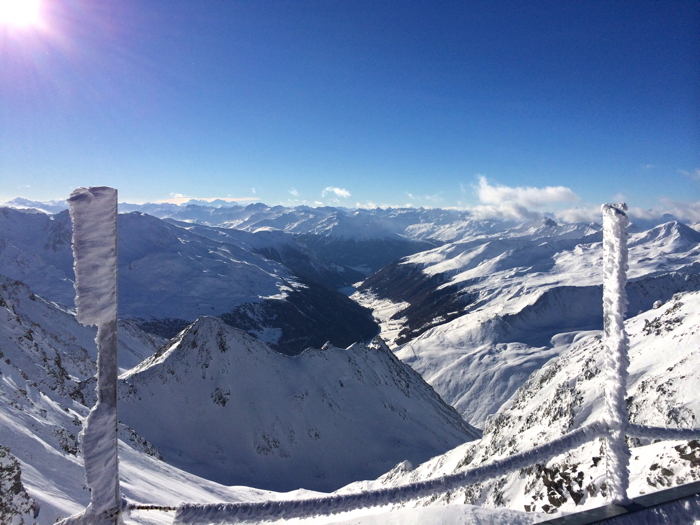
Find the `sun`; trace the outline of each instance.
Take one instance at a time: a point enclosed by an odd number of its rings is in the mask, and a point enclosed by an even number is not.
[[[5,26],[28,27],[39,23],[39,14],[40,0],[0,0],[0,26]]]

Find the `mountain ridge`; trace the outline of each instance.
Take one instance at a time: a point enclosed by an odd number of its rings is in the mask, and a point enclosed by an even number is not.
[[[378,341],[372,347],[356,343],[345,350],[329,345],[290,357],[276,352],[259,341],[213,317],[202,317],[155,355],[120,377],[120,418],[157,447],[167,461],[185,470],[227,485],[240,484],[274,490],[288,490],[301,487],[317,490],[333,490],[353,479],[362,479],[374,472],[378,474],[407,458],[429,457],[479,435],[419,377]]]

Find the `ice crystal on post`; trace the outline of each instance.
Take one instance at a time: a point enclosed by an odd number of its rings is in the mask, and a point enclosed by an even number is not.
[[[612,434],[607,438],[606,471],[613,501],[617,503],[626,503],[628,499],[629,473],[628,469],[630,454],[625,442],[625,432],[628,425],[628,416],[625,399],[626,395],[629,362],[628,353],[628,340],[624,326],[624,317],[627,306],[627,299],[625,289],[628,265],[627,230],[628,218],[624,212],[627,208],[625,204],[602,205],[603,221],[603,264],[604,268],[603,301],[604,314],[606,379],[605,383],[606,415]]]
[[[119,486],[117,432],[117,240],[117,190],[106,187],[76,189],[68,199],[73,227],[72,249],[74,258],[77,317],[83,325],[97,325],[98,331],[96,341],[98,348],[98,383],[97,402],[89,414],[83,434],[83,451],[87,483],[91,493],[91,503],[83,514],[66,519],[65,523],[115,524],[120,522],[121,500]]]

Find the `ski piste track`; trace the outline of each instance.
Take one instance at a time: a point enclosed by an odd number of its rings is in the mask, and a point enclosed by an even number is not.
[[[673,490],[632,501],[627,496],[629,481],[629,451],[625,443],[625,436],[656,439],[687,439],[700,438],[700,429],[679,429],[643,426],[629,423],[625,401],[628,360],[628,342],[623,323],[627,302],[625,291],[627,264],[627,218],[624,204],[602,205],[604,240],[604,278],[605,358],[607,377],[605,388],[606,414],[602,420],[577,429],[545,444],[494,462],[455,474],[392,488],[318,498],[250,503],[191,504],[183,503],[177,508],[174,525],[215,524],[228,524],[288,519],[337,514],[370,507],[379,507],[418,499],[487,480],[549,459],[598,438],[604,438],[606,443],[606,470],[612,501],[610,505],[550,520],[551,523],[580,525],[598,522],[622,514],[641,510],[700,492],[700,483],[677,487]],[[122,509],[159,510],[175,510],[158,506],[130,505],[123,500],[114,514],[97,516],[88,508],[86,512],[66,519],[63,523],[103,524],[120,522]],[[101,290],[93,289],[88,292],[100,294]],[[110,359],[100,353],[100,360]],[[104,436],[107,441],[114,436]],[[104,305],[107,309],[115,305]]]

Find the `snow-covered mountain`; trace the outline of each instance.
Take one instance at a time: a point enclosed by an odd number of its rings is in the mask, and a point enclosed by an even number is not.
[[[416,208],[362,209],[352,209],[332,207],[316,207],[300,206],[296,207],[268,206],[262,203],[256,203],[245,206],[216,206],[193,204],[179,206],[171,204],[153,204],[149,203],[141,205],[122,203],[119,208],[123,211],[139,211],[161,218],[170,218],[182,221],[226,228],[232,228],[252,232],[263,230],[278,230],[295,234],[310,234],[326,237],[352,239],[358,240],[392,238],[427,239],[431,236],[424,231],[412,233],[418,224],[425,224],[432,228],[436,228],[469,218],[468,213],[449,210]]]
[[[595,419],[601,413],[599,339],[602,322],[600,228],[594,224],[558,224],[549,219],[531,222],[477,221],[465,214],[441,210],[358,210],[267,207],[260,204],[245,207],[152,205],[164,220],[139,212],[120,215],[121,301],[120,342],[124,425],[120,426],[123,489],[130,500],[153,504],[274,499],[312,494],[304,491],[286,495],[248,488],[229,488],[196,476],[282,489],[304,486],[329,490],[351,480],[375,477],[406,458],[418,466],[402,463],[376,481],[355,483],[340,491],[388,486],[454,472],[526,449]],[[40,504],[42,525],[81,509],[89,499],[83,485],[79,430],[94,396],[94,331],[78,326],[69,307],[74,297],[69,217],[37,203],[17,202],[14,209],[0,208],[0,270],[12,278],[0,278],[0,442],[0,464],[15,476],[20,466],[26,494]],[[700,404],[695,393],[700,302],[700,233],[676,221],[630,235],[629,309],[632,356],[629,410],[635,423],[697,427]],[[601,504],[605,490],[599,441],[547,463],[439,497],[433,503],[470,502],[521,510],[553,512]],[[633,440],[633,494],[700,478],[700,448],[696,442],[652,443]],[[374,336],[375,326],[357,305],[335,291],[390,263],[365,281],[354,299],[372,310],[397,358],[380,344],[351,344]],[[291,357],[280,354],[215,318],[202,318],[150,358],[164,341],[152,333],[174,334],[202,315],[215,315],[290,354],[331,341],[346,350],[329,345]],[[471,424],[485,428],[482,441],[458,445],[476,434],[404,364],[408,363]],[[33,503],[22,496],[13,504],[32,523]],[[139,517],[138,522],[169,522],[167,516]],[[417,517],[409,505],[394,516]],[[35,294],[13,278],[28,282]],[[530,521],[513,513],[516,522]]]
[[[67,201],[63,200],[58,201],[54,200],[44,202],[31,200],[22,197],[18,197],[0,205],[6,207],[31,211],[34,210],[48,214],[56,214],[68,209]]]
[[[480,435],[462,420],[415,372],[400,362],[380,340],[369,346],[355,343],[346,350],[328,345],[319,350],[309,349],[297,356],[285,356],[216,318],[204,316],[157,353],[120,378],[120,419],[156,445],[168,462],[187,471],[227,485],[244,485],[283,491],[301,487],[316,490],[333,490],[353,480],[375,477],[403,460],[422,461]]]
[[[214,318],[203,318],[168,347],[126,377],[158,377],[158,370],[173,365],[173,375],[165,375],[189,396],[160,397],[162,411],[179,411],[181,437],[196,412],[187,410],[200,393],[206,404],[200,407],[201,416],[208,416],[213,447],[219,439],[229,443],[242,429],[243,418],[212,418],[230,413],[238,401],[252,432],[266,431],[251,458],[284,462],[282,446],[290,453],[289,461],[298,461],[300,448],[309,459],[309,464],[341,466],[351,454],[368,457],[353,471],[352,467],[341,473],[329,469],[328,482],[345,483],[349,472],[374,471],[376,475],[401,460],[375,458],[382,446],[397,457],[428,457],[478,435],[415,374],[384,348],[359,345],[348,350],[328,347],[291,358],[280,354]],[[32,293],[24,284],[0,276],[0,442],[1,488],[9,482],[15,491],[2,510],[23,517],[24,523],[52,524],[58,519],[79,512],[89,501],[82,464],[80,429],[94,399],[95,330],[79,325],[72,314],[60,306]],[[131,428],[120,423],[120,458],[121,488],[128,502],[172,506],[184,501],[204,503],[298,498],[319,495],[301,490],[283,494],[243,487],[226,487],[165,463],[160,449]],[[156,342],[129,322],[120,324],[120,359],[134,361],[138,354],[153,354]],[[171,523],[172,513],[136,513],[129,519],[138,523]],[[197,447],[207,442],[206,425],[189,429]],[[170,386],[148,380],[136,383],[140,392]],[[285,442],[291,433],[281,425],[296,422],[296,445]],[[131,390],[127,388],[126,400],[119,402],[126,416]],[[254,391],[247,396],[239,396],[244,383]],[[201,360],[209,352],[213,355],[207,369]],[[228,369],[221,368],[223,358],[230,359]],[[223,355],[220,343],[231,346]],[[191,373],[197,368],[206,378]],[[187,390],[187,383],[202,390]],[[246,466],[257,470],[250,461]],[[293,476],[287,472],[289,484]]]
[[[599,233],[571,239],[566,231],[563,238],[484,237],[452,243],[401,260],[368,278],[352,298],[374,310],[390,345],[398,346],[397,355],[421,374],[447,402],[453,405],[474,425],[481,426],[488,415],[494,413],[531,374],[562,349],[552,338],[558,333],[602,329],[602,247]],[[680,223],[673,222],[630,236],[630,281],[627,287],[630,313],[648,310],[656,300],[666,301],[676,292],[700,289],[700,233]]]
[[[97,356],[95,343],[96,331],[95,327],[84,327],[78,323],[73,312],[34,293],[24,284],[0,275],[0,344],[3,354],[28,375],[32,382],[44,388],[74,397],[80,382],[90,379],[95,373],[94,362]],[[130,321],[120,321],[119,326],[120,333],[119,346],[119,367],[125,371],[153,354],[165,341],[142,331]]]
[[[360,274],[360,280],[400,257],[413,254],[443,243],[431,238],[428,231],[416,230],[415,226],[426,223],[428,230],[452,223],[464,214],[450,210],[402,209],[351,209],[326,207],[313,208],[305,206],[293,207],[273,206],[257,203],[246,206],[212,206],[193,204],[178,206],[170,204],[152,204],[136,205],[124,203],[119,205],[122,211],[140,211],[161,218],[226,229],[232,229],[254,233],[276,231],[293,235],[319,258],[327,263],[347,268]],[[348,281],[346,285],[357,281]]]
[[[2,464],[16,469],[13,458],[19,460],[22,482],[29,496],[38,504],[43,523],[53,523],[57,516],[66,516],[84,506],[89,497],[84,485],[84,476],[79,456],[79,433],[84,419],[94,399],[96,346],[94,341],[96,330],[79,325],[74,315],[60,306],[32,293],[26,285],[0,275],[0,445],[7,448]],[[124,325],[120,339],[119,367],[126,368],[142,357],[150,356],[156,351],[159,341],[138,330],[136,326]],[[159,454],[142,438],[122,424],[119,437],[144,453]],[[33,517],[29,515],[26,523],[34,523]]]
[[[209,229],[187,225],[190,229],[137,212],[119,215],[119,317],[134,320],[149,332],[170,337],[201,315],[222,316],[229,322],[256,335],[275,347],[288,353],[297,353],[309,346],[320,346],[327,341],[346,346],[358,340],[369,340],[376,334],[377,328],[369,313],[333,288],[332,274],[343,274],[345,268],[325,266],[295,244],[293,239],[284,233],[257,234]],[[74,298],[70,219],[67,212],[51,215],[0,207],[0,273],[29,284],[39,294],[64,305],[72,305]]]
[[[74,279],[71,246],[72,229],[69,216],[67,211],[54,215],[10,208],[0,208],[0,274],[21,281],[30,286],[35,293],[65,305],[72,306],[75,294],[73,283]]]
[[[400,465],[375,481],[354,483],[339,492],[348,492],[399,485],[454,473],[488,463],[548,442],[572,430],[601,419],[604,412],[603,385],[603,358],[601,332],[579,332],[560,335],[554,338],[562,354],[534,372],[498,411],[487,419],[482,440],[465,444],[415,467],[408,464]],[[677,428],[697,428],[700,420],[700,392],[697,387],[700,377],[700,292],[678,293],[667,302],[633,317],[625,322],[630,341],[630,377],[628,386],[630,421],[639,424]],[[552,458],[546,465],[535,465],[484,483],[464,487],[428,501],[415,502],[409,506],[438,505],[459,502],[549,513],[561,511],[574,512],[582,508],[604,505],[606,493],[602,444],[600,438],[590,443]],[[664,441],[650,444],[648,440],[631,439],[631,497],[700,479],[700,445],[699,441]]]

